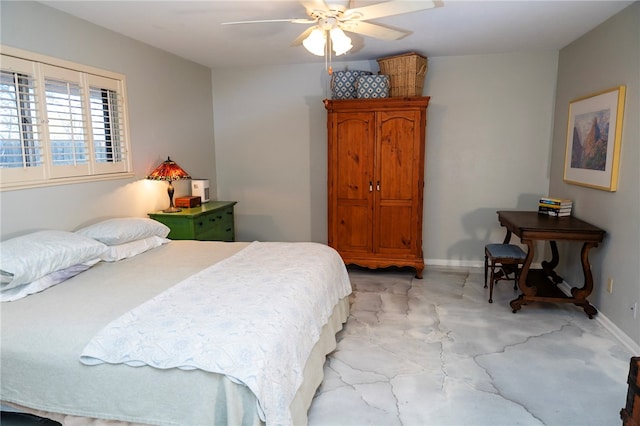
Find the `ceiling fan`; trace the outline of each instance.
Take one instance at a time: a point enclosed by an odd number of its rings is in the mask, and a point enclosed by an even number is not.
[[[226,22],[222,25],[285,22],[297,24],[313,24],[299,35],[291,45],[297,45],[301,44],[312,53],[319,56],[325,56],[330,46],[337,56],[347,52],[352,48],[351,41],[345,32],[350,32],[370,37],[387,40],[396,40],[408,35],[410,31],[399,30],[371,23],[365,21],[396,15],[419,11],[435,7],[434,1],[429,0],[403,1],[388,1],[360,7],[348,8],[342,5],[329,4],[322,0],[301,0],[300,3],[306,8],[307,18],[283,19]]]

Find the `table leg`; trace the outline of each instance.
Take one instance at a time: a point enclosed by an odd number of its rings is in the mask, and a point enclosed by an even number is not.
[[[521,240],[522,243],[527,245],[528,249],[526,258],[518,279],[518,286],[522,292],[518,297],[510,302],[513,314],[520,310],[524,300],[525,295],[532,296],[536,294],[536,288],[527,285],[527,277],[535,252],[535,246],[534,241],[528,240]]]
[[[524,303],[524,294],[520,294],[518,297],[510,302],[510,305],[514,314],[519,310],[520,310],[522,306]]]
[[[563,282],[563,278],[556,274],[555,269],[559,262],[559,255],[556,241],[550,239],[549,243],[551,248],[552,256],[551,261],[542,261],[541,265],[545,273],[552,279],[554,283],[558,284]]]
[[[585,242],[582,247],[581,254],[581,260],[584,278],[584,283],[582,288],[574,287],[571,290],[572,297],[578,300],[574,304],[582,307],[584,311],[589,317],[591,320],[597,313],[597,309],[590,304],[586,299],[592,292],[594,284],[588,256],[589,250],[593,247],[597,247],[599,243],[591,243]]]

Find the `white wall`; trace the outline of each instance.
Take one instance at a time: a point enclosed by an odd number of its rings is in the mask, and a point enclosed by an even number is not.
[[[632,308],[635,302],[640,304],[640,196],[640,3],[637,2],[560,51],[556,108],[551,167],[550,191],[558,196],[573,199],[575,215],[604,229],[607,233],[604,242],[589,252],[596,287],[590,298],[591,303],[638,344],[640,344],[640,314],[634,319]],[[593,93],[626,84],[626,100],[622,135],[621,158],[618,191],[611,192],[563,183],[564,159],[567,133],[568,107],[570,101]],[[559,267],[565,280],[575,286],[582,286],[583,280],[578,255],[578,247],[567,243],[560,247],[565,260]],[[608,278],[614,279],[613,293],[609,294],[605,289]]]
[[[496,211],[502,209],[536,210],[539,197],[546,194],[549,182],[549,163],[555,81],[557,66],[557,52],[430,58],[424,93],[432,97],[429,108],[425,195],[425,210],[424,249],[428,264],[466,265],[478,262],[484,255],[483,246],[489,242],[500,242],[506,232],[498,226]]]
[[[501,241],[504,235],[497,222],[496,209],[537,208],[537,197],[547,193],[553,104],[557,66],[557,52],[430,58],[424,93],[431,97],[428,115],[425,203],[424,252],[429,264],[480,264],[484,244],[490,241]],[[321,100],[330,96],[328,81],[323,64],[279,67],[268,66],[213,70],[214,106],[218,192],[221,199],[237,200],[237,237],[242,240],[326,241],[327,202],[326,197],[326,112]],[[334,69],[365,69],[379,71],[374,60],[354,63],[334,63]]]
[[[255,67],[213,70],[214,115],[216,146],[218,194],[220,199],[236,200],[236,237],[240,240],[326,241],[326,129],[322,89],[324,74],[321,65],[297,65],[299,66]]]
[[[2,239],[33,230],[45,228],[72,230],[85,223],[103,217],[126,216],[146,216],[147,212],[164,208],[169,204],[165,183],[142,180],[154,167],[169,156],[196,178],[209,178],[215,185],[215,159],[213,135],[213,115],[210,70],[201,66],[34,2],[3,2],[0,26],[0,41],[5,45],[125,74],[127,79],[129,116],[134,178],[94,183],[75,184],[0,193]],[[189,181],[176,183],[176,196],[189,194]]]

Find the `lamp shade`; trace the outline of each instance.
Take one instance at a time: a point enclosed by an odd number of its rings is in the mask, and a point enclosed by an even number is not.
[[[173,181],[187,179],[191,179],[191,176],[176,163],[168,157],[167,160],[158,165],[156,169],[147,176],[146,175],[146,179],[153,180]]]
[[[336,55],[341,55],[349,51],[353,47],[350,38],[346,35],[342,29],[338,27],[335,27],[330,30],[330,35],[332,48]]]
[[[191,179],[190,175],[178,165],[168,157],[166,161],[163,162],[150,174],[145,178],[151,180],[168,181],[169,185],[167,190],[170,201],[170,206],[162,212],[169,213],[173,213],[181,211],[181,209],[175,207],[173,202],[174,188],[172,184],[173,181],[187,179]]]
[[[332,28],[318,27],[312,30],[310,34],[303,41],[303,46],[311,53],[318,56],[324,56],[326,53],[325,48],[327,41],[327,37],[330,37],[331,47],[337,56],[341,55],[349,51],[353,47],[350,39],[341,28],[334,25]]]
[[[309,35],[308,37],[303,40],[303,46],[311,53],[318,56],[325,56],[325,50],[326,36],[325,31],[319,28],[315,28]]]

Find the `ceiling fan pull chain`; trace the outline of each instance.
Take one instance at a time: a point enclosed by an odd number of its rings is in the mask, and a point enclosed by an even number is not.
[[[332,42],[331,38],[327,32],[324,33],[327,34],[327,41],[325,44],[326,54],[325,52],[325,57],[326,59],[328,55],[328,64],[329,62],[328,71],[328,75],[332,75],[333,71],[332,66],[332,54],[331,56],[332,49],[332,45],[331,47]]]
[[[328,41],[328,40],[325,42],[324,51],[325,69],[330,76],[331,73],[329,69],[329,64],[327,55],[328,47],[327,49]]]

